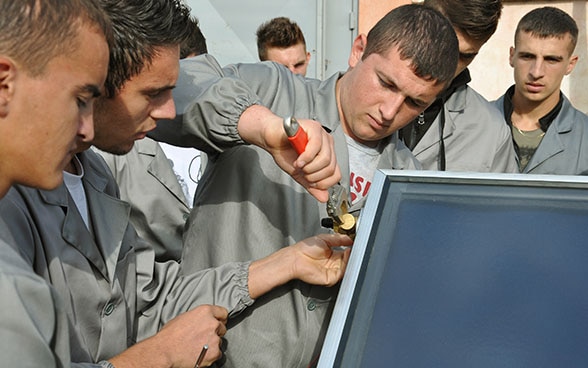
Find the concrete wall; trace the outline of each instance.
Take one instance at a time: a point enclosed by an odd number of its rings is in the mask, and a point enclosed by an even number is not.
[[[548,5],[557,7],[567,12],[577,21],[580,31],[576,53],[580,57],[575,69],[569,76],[564,78],[562,89],[576,107],[582,111],[588,112],[588,83],[588,62],[586,21],[588,13],[588,1],[505,1],[502,16],[497,31],[489,41],[484,45],[479,54],[470,67],[472,78],[470,85],[488,99],[492,100],[497,98],[504,93],[507,88],[514,83],[512,69],[508,63],[509,48],[513,45],[514,31],[519,20],[524,14],[535,8]],[[411,3],[411,0],[359,0],[359,16],[358,27],[360,33],[365,33],[388,11],[399,5]]]

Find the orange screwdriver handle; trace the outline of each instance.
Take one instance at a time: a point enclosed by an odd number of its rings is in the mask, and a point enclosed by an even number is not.
[[[288,140],[299,155],[304,152],[308,139],[306,132],[302,129],[297,121],[294,117],[289,117],[284,120],[284,127],[288,137]]]

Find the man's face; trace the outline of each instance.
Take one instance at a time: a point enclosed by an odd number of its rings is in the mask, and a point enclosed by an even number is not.
[[[277,62],[286,66],[292,73],[306,76],[308,64],[310,59],[310,53],[306,51],[305,47],[301,42],[300,44],[285,48],[269,48],[267,51],[267,60]]]
[[[108,71],[109,49],[104,37],[98,30],[81,24],[78,36],[78,44],[71,53],[59,56],[49,61],[45,71],[41,76],[31,77],[16,67],[13,94],[10,101],[8,117],[13,123],[1,125],[0,130],[2,157],[11,157],[0,164],[2,175],[15,175],[14,182],[45,189],[53,189],[61,183],[63,170],[75,151],[77,141],[90,140],[94,137],[93,120],[94,101],[102,88]]]
[[[554,37],[546,38],[537,38],[526,32],[520,32],[516,39],[515,47],[510,49],[510,65],[514,68],[515,90],[514,103],[522,103],[533,106],[537,106],[545,103],[550,106],[556,104],[559,99],[560,88],[563,77],[572,71],[578,59],[577,56],[571,56],[571,37],[568,33],[562,39]]]
[[[374,146],[382,139],[392,134],[409,123],[434,101],[436,97],[443,89],[444,85],[418,77],[410,66],[410,60],[401,60],[398,50],[395,46],[383,55],[372,53],[366,59],[361,60],[366,40],[364,35],[360,35],[355,40],[349,61],[350,68],[338,82],[337,91],[339,111],[344,131],[348,136],[365,145]]]
[[[110,98],[102,97],[97,100],[95,115],[95,138],[91,143],[103,151],[115,154],[125,154],[131,150],[136,140],[143,139],[148,133],[156,127],[156,122],[161,119],[173,119],[176,113],[172,95],[172,91],[178,78],[179,68],[179,46],[157,49],[151,64],[146,66],[140,73],[127,81],[114,97]]]
[[[481,48],[485,42],[479,40],[475,40],[471,38],[462,32],[457,29],[455,29],[459,45],[459,56],[457,68],[455,75],[456,77],[467,68],[478,54]]]

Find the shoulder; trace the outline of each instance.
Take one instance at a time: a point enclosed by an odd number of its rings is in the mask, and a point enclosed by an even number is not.
[[[498,108],[496,104],[490,102],[484,97],[472,88],[468,86],[459,92],[465,96],[465,100],[463,100],[462,113],[456,117],[456,122],[461,121],[469,127],[476,127],[487,132],[492,130],[497,131],[507,131],[508,129],[502,113]]]
[[[585,130],[588,135],[588,115],[579,110],[573,106],[570,100],[564,95],[563,98],[563,104],[561,110],[556,119],[559,125],[564,126],[572,127],[567,124],[573,124],[576,128],[580,127]]]

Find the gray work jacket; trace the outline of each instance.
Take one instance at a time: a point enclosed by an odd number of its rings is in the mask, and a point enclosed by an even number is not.
[[[21,186],[13,187],[0,203],[0,218],[5,221],[15,239],[16,248],[36,273],[52,284],[64,305],[70,323],[69,338],[71,350],[71,362],[94,363],[113,357],[138,341],[153,335],[167,322],[179,314],[201,304],[215,304],[225,306],[233,316],[252,303],[247,288],[248,263],[236,263],[180,277],[178,263],[171,261],[164,263],[155,262],[153,248],[138,236],[129,221],[130,206],[118,198],[117,186],[102,158],[91,150],[78,154],[85,172],[83,180],[92,227],[91,233],[85,225],[66,187],[63,185],[52,191],[39,190]]]
[[[106,161],[118,185],[120,192],[120,197],[131,205],[130,219],[140,237],[144,238],[154,246],[157,261],[179,260],[181,256],[183,231],[190,212],[190,207],[167,157],[157,142],[149,138],[146,138],[135,142],[133,149],[125,155],[114,155],[95,149]]]
[[[341,74],[337,74],[324,81],[299,77],[277,63],[238,64],[221,69],[212,57],[206,56],[182,60],[180,76],[174,95],[181,117],[174,123],[183,122],[182,128],[173,128],[173,124],[159,123],[158,129],[173,130],[159,134],[168,138],[177,135],[168,143],[190,144],[207,153],[209,160],[198,187],[194,206],[185,235],[185,245],[182,263],[183,271],[193,271],[228,262],[259,258],[303,239],[326,231],[320,224],[321,217],[326,217],[325,204],[321,204],[276,165],[271,156],[260,148],[244,144],[237,133],[237,122],[242,112],[253,104],[264,104],[277,115],[316,119],[334,136],[337,159],[342,171],[342,185],[349,186],[349,171],[347,146],[341,125],[335,95],[335,85]],[[229,323],[225,367],[306,367],[320,350],[338,288],[315,287],[299,281],[292,281],[258,299],[253,307]],[[415,169],[419,164],[395,134],[387,139],[377,167],[391,169]],[[196,99],[194,103],[187,105],[189,98]],[[351,209],[361,208],[361,203]]]
[[[469,86],[463,84],[444,102],[443,109],[422,138],[412,151],[425,170],[438,170],[439,147],[440,141],[440,125],[441,113],[445,114],[445,125],[443,131],[443,140],[445,145],[446,171],[497,172],[515,173],[519,172],[514,148],[510,132],[500,111]]]
[[[588,175],[588,116],[573,107],[567,97],[562,94],[563,102],[560,112],[552,122],[532,157],[522,173],[537,174],[574,175]],[[493,102],[500,110],[504,115],[504,95],[497,100]]]
[[[0,309],[2,313],[0,317],[0,355],[1,365],[7,367],[38,367],[55,368],[68,366],[69,360],[68,320],[64,309],[54,289],[43,279],[34,273],[31,267],[15,249],[15,241],[0,218]]]

